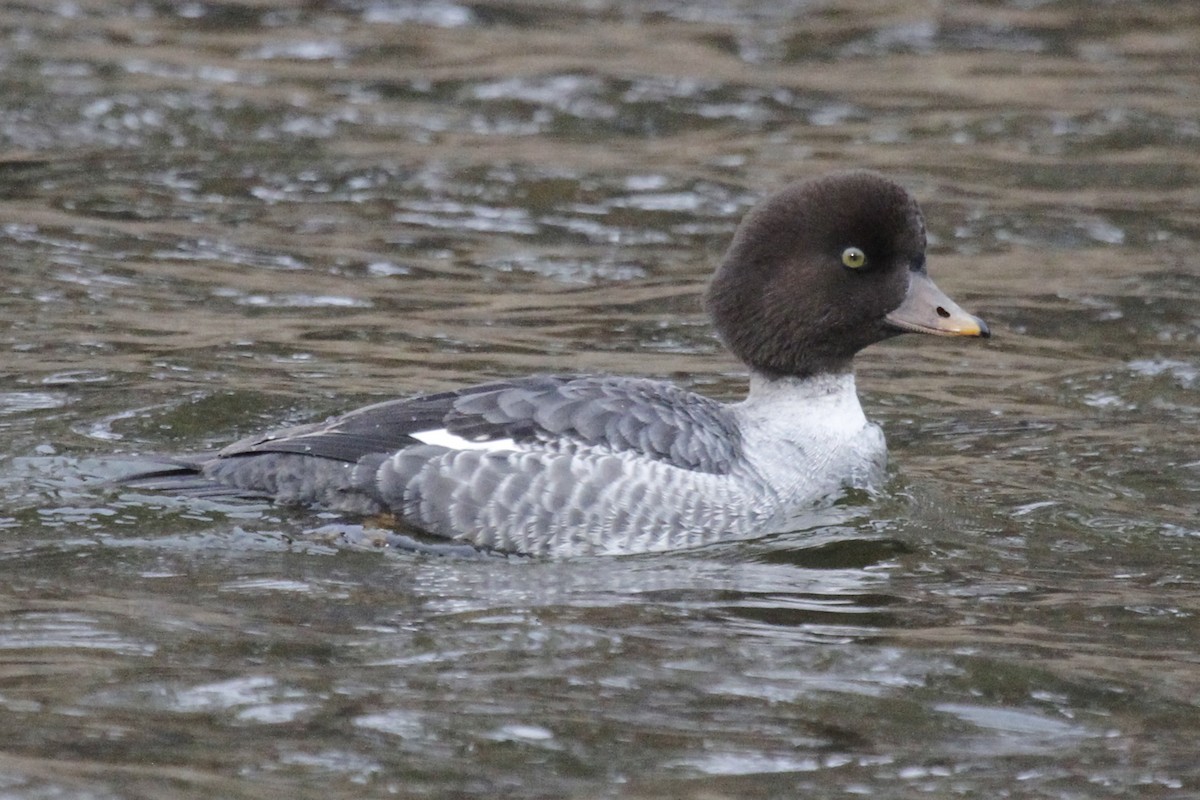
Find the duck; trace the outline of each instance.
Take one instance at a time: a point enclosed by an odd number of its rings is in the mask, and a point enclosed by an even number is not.
[[[868,346],[903,334],[989,338],[988,324],[965,311],[937,287],[927,271],[925,222],[916,198],[900,184],[876,172],[855,170],[793,182],[757,204],[742,218],[703,298],[718,338],[749,372],[747,395],[728,404],[659,380],[608,375],[538,374],[381,402],[324,420],[242,439],[215,453],[178,457],[125,478],[125,485],[204,497],[253,498],[390,521],[430,539],[497,553],[554,557],[672,550],[795,530],[807,513],[854,490],[878,491],[887,469],[884,432],[864,414],[855,385],[853,356]]]

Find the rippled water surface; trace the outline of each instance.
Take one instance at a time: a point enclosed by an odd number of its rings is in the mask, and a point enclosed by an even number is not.
[[[0,787],[3,798],[740,797],[1200,797],[1200,266],[1200,7],[1188,2],[904,2],[512,1],[172,2],[66,0],[6,3],[0,13]],[[792,179],[846,167],[878,168],[913,188],[929,218],[931,271],[946,292],[993,324],[989,343],[899,339],[868,350],[858,361],[863,403],[891,440],[891,480],[881,498],[852,497],[809,530],[685,553],[556,561],[448,558],[385,549],[313,512],[187,501],[105,488],[122,456],[212,448],[275,423],[313,420],[374,399],[545,369],[661,376],[725,400],[739,397],[745,376],[712,339],[697,298],[739,218],[755,200]]]

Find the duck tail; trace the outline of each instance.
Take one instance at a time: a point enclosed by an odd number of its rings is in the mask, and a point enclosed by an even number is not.
[[[114,486],[139,490],[167,492],[195,497],[206,497],[231,496],[239,493],[227,485],[214,481],[203,474],[201,463],[180,459],[164,458],[154,462],[140,462],[141,469],[113,480]]]

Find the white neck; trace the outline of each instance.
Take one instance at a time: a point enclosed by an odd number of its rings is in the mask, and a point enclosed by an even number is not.
[[[853,372],[835,374],[824,374],[806,378],[786,377],[770,377],[755,373],[751,374],[749,395],[738,407],[743,418],[756,425],[771,427],[781,424],[794,431],[797,427],[808,430],[826,431],[830,434],[857,431],[867,423],[857,395]]]
[[[816,375],[810,378],[768,378],[763,375],[750,375],[750,396],[732,408],[739,418],[743,440],[748,449],[779,460],[770,469],[794,469],[787,465],[827,459],[840,451],[852,449],[867,429],[875,428],[866,418],[854,387],[854,373],[845,372],[833,375]]]
[[[847,372],[806,378],[772,378],[752,374],[749,394],[744,401],[731,407],[737,416],[748,463],[784,504],[809,502],[814,498],[835,492],[845,486],[874,486],[881,477],[886,459],[886,447],[881,429],[867,420],[856,393],[854,375]]]

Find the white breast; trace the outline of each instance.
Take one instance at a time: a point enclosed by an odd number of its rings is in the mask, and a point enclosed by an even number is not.
[[[853,373],[803,379],[791,378],[770,379],[752,375],[750,394],[745,401],[733,407],[739,418],[746,461],[782,502],[802,504],[849,486],[872,488],[881,480],[886,462],[886,445],[881,429],[867,420],[857,396]]]

